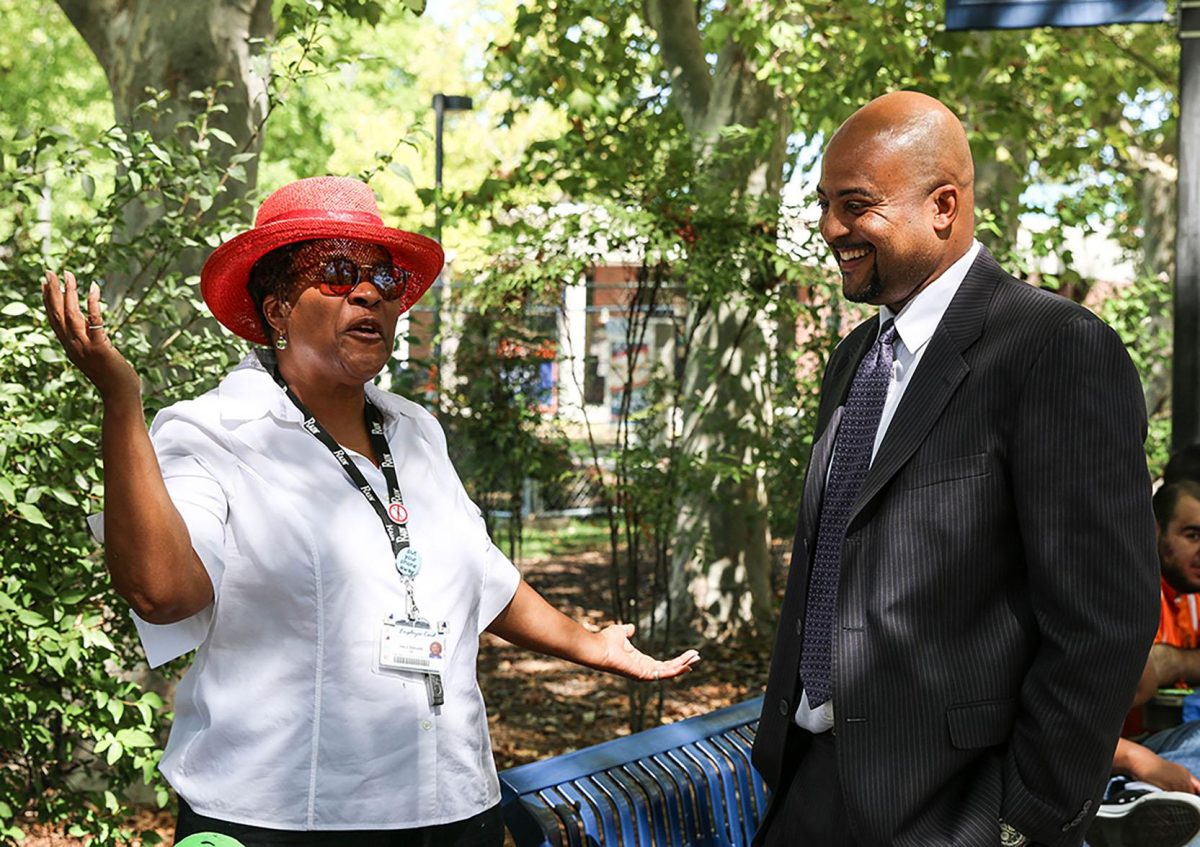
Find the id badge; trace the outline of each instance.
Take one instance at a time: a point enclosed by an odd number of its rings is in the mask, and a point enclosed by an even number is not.
[[[379,664],[381,669],[441,675],[448,660],[448,651],[445,624],[435,627],[425,620],[409,620],[390,615],[383,620],[380,643]]]

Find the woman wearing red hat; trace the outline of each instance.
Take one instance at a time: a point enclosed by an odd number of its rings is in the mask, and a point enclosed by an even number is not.
[[[500,845],[504,837],[484,706],[474,675],[479,635],[485,629],[523,646],[636,679],[666,679],[687,671],[698,658],[694,651],[660,662],[634,649],[629,625],[590,633],[549,606],[492,544],[447,455],[442,428],[422,407],[371,384],[391,355],[397,320],[430,287],[444,262],[441,247],[425,237],[383,226],[370,187],[353,179],[324,177],[297,181],[264,201],[253,228],[217,248],[202,270],[201,291],[214,316],[236,335],[264,346],[249,354],[214,390],[161,411],[147,434],[137,375],[107,338],[95,283],[81,308],[75,277],[47,272],[43,292],[52,327],[70,358],[102,393],[106,511],[93,520],[115,588],[130,604],[151,666],[197,651],[175,697],[175,720],[160,768],[181,798],[177,837],[203,831],[228,834],[248,845]]]

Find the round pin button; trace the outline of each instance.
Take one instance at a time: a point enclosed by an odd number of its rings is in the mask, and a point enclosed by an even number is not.
[[[408,522],[409,514],[405,506],[402,503],[394,502],[388,506],[388,514],[393,523],[402,524]]]
[[[433,725],[432,722],[426,719],[427,720],[422,720],[420,725],[423,730],[427,731],[431,730]]]
[[[396,557],[395,565],[398,572],[404,579],[413,579],[420,571],[422,564],[421,556],[415,549],[408,547],[401,551]]]

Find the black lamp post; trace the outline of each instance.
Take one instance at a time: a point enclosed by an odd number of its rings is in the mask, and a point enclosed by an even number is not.
[[[441,244],[442,233],[443,139],[445,112],[450,111],[469,111],[474,106],[470,97],[449,95],[438,93],[433,96],[432,104],[435,114],[435,238]],[[442,291],[444,284],[444,275],[440,273],[433,287],[434,296],[433,339],[433,358],[436,371],[436,381],[435,392],[440,389],[441,373],[441,323]]]

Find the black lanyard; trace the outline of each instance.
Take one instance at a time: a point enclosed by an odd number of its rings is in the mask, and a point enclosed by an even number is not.
[[[384,434],[382,414],[368,399],[364,398],[364,415],[371,445],[380,461],[380,468],[385,478],[388,491],[388,505],[386,509],[361,472],[338,443],[325,430],[280,375],[277,364],[273,362],[263,362],[277,383],[305,417],[303,427],[328,449],[377,514],[391,543],[393,555],[397,557],[397,568],[406,580],[410,580],[416,573],[404,573],[401,562],[407,558],[401,555],[410,547],[410,535],[407,525],[408,516],[396,475],[394,461]]]

